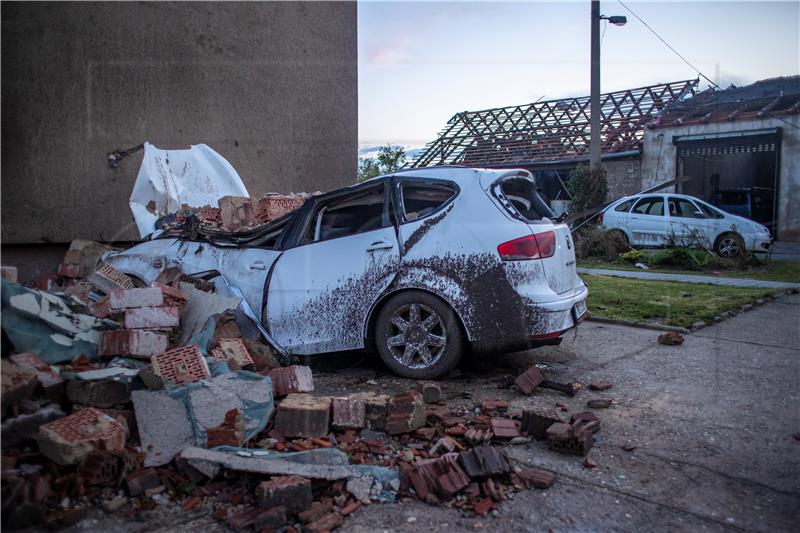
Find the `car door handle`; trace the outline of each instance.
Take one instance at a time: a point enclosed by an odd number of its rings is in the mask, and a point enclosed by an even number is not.
[[[371,252],[379,250],[385,250],[390,249],[394,246],[392,244],[386,241],[377,241],[372,243],[369,247],[367,247],[366,251]]]
[[[253,270],[267,270],[267,267],[264,263],[260,261],[255,261],[257,262],[252,263],[249,268]]]

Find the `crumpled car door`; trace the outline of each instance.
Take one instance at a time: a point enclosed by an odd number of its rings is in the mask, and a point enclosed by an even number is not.
[[[285,250],[276,265],[269,281],[265,323],[274,339],[286,350],[295,354],[310,354],[363,348],[366,323],[369,310],[395,277],[399,263],[399,251],[395,229],[389,219],[384,182],[380,181],[365,187],[360,187],[330,200],[321,198],[310,212],[298,246]],[[380,194],[383,199],[381,205],[353,206],[352,212],[361,217],[354,227],[336,226],[335,217],[325,217],[340,206],[355,202],[361,194]],[[367,220],[377,215],[378,220]]]
[[[260,322],[262,313],[264,289],[268,273],[273,264],[280,254],[280,251],[253,247],[215,246],[205,242],[179,241],[175,244],[178,248],[175,257],[183,272],[189,274],[215,270],[219,271],[229,284],[240,289],[245,299],[256,315],[256,319]]]

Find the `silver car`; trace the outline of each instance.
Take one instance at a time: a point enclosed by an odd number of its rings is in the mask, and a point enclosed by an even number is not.
[[[702,246],[715,251],[722,257],[728,258],[737,256],[744,252],[767,252],[771,246],[772,240],[769,230],[764,226],[751,220],[725,212],[693,196],[674,194],[654,194],[650,193],[624,197],[611,204],[600,214],[600,221],[608,230],[618,232],[631,246],[656,247],[671,244],[690,246]]]
[[[164,269],[177,266],[186,274],[217,271],[226,285],[241,294],[262,330],[279,349],[294,354],[315,354],[375,348],[387,366],[401,377],[434,378],[446,374],[456,366],[469,345],[478,350],[516,349],[560,342],[560,336],[578,324],[586,312],[587,288],[576,274],[574,248],[568,226],[554,221],[554,215],[537,194],[534,181],[526,170],[488,170],[454,167],[407,170],[308,199],[299,209],[244,239],[198,237],[193,240],[160,237],[105,258],[111,265],[149,285]]]

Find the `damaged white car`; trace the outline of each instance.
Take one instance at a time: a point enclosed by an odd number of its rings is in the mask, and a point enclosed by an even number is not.
[[[377,350],[385,364],[398,375],[411,378],[436,378],[453,370],[469,346],[479,350],[516,349],[559,342],[561,335],[578,324],[586,312],[587,288],[576,274],[574,250],[568,226],[554,221],[554,215],[537,194],[532,176],[525,170],[486,170],[452,167],[414,169],[380,177],[364,183],[310,198],[298,209],[271,223],[249,231],[232,233],[195,231],[184,237],[159,237],[104,258],[115,267],[149,285],[165,268],[177,267],[186,274],[213,272],[244,298],[262,332],[277,348],[291,354],[315,354],[364,349]]]

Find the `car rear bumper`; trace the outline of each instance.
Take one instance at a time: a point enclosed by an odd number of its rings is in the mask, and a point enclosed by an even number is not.
[[[583,284],[581,288],[569,292],[565,298],[551,302],[535,304],[535,311],[542,319],[531,325],[530,335],[535,338],[537,337],[552,336],[557,333],[561,334],[575,326],[586,317],[587,309],[586,302],[588,295],[588,288]]]
[[[585,304],[588,296],[588,288],[583,285],[567,293],[564,298],[546,303],[531,303],[528,308],[528,314],[531,318],[524,333],[500,338],[478,339],[472,343],[473,349],[479,352],[502,351],[510,351],[526,349],[544,345],[559,344],[561,336],[586,318],[587,314],[587,307],[579,304]]]

